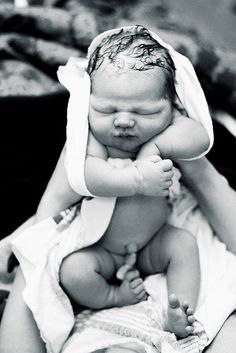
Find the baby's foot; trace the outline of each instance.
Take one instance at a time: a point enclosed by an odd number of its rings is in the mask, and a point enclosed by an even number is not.
[[[144,286],[143,281],[140,276],[138,271],[136,269],[132,269],[126,273],[124,278],[120,285],[117,289],[115,294],[116,296],[116,305],[119,306],[124,306],[134,304],[143,301],[147,299],[147,295]]]
[[[195,321],[195,319],[193,315],[193,309],[188,306],[190,305],[186,302],[184,302],[181,306],[180,302],[175,294],[171,294],[169,298],[168,311],[168,321],[167,326],[169,331],[173,332],[176,336],[182,338],[187,336],[192,333],[194,332],[193,324]]]

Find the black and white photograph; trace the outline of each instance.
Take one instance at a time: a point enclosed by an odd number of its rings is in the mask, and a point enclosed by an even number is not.
[[[0,240],[0,353],[235,353],[236,347],[236,150],[236,0],[0,0],[0,113],[1,117],[0,148],[0,195],[1,199]]]

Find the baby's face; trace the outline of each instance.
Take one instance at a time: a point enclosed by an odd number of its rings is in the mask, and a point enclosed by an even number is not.
[[[119,72],[111,64],[104,67],[99,68],[92,78],[92,91],[90,99],[90,107],[89,116],[90,128],[97,140],[106,146],[129,152],[137,152],[142,144],[146,142],[156,135],[163,131],[172,121],[172,108],[171,104],[167,98],[165,98],[164,89],[165,78],[162,69],[157,68],[147,71],[137,71],[130,69]]]

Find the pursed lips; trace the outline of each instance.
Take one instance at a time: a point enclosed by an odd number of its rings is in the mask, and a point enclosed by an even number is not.
[[[131,131],[124,131],[116,130],[113,132],[113,136],[116,137],[131,138],[136,137],[136,135],[135,134],[130,132]]]

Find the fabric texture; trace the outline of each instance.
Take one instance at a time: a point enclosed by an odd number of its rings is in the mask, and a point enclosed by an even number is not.
[[[195,236],[200,250],[201,278],[201,289],[196,314],[198,328],[195,335],[190,335],[184,342],[182,346],[171,333],[164,333],[162,323],[167,301],[167,291],[165,275],[149,276],[144,282],[151,299],[137,306],[142,306],[146,324],[141,330],[131,330],[124,319],[122,325],[117,325],[116,313],[115,309],[105,310],[91,316],[87,316],[82,330],[76,325],[73,310],[69,300],[59,285],[59,272],[61,263],[64,257],[77,250],[95,243],[101,238],[109,224],[115,206],[116,198],[87,197],[77,206],[75,217],[62,231],[51,217],[23,232],[12,242],[14,251],[21,265],[26,281],[26,287],[23,293],[24,299],[32,311],[43,338],[46,343],[48,352],[55,353],[75,353],[79,349],[80,353],[87,353],[123,342],[134,341],[144,346],[147,352],[201,352],[204,346],[210,343],[227,317],[236,307],[236,280],[233,275],[236,263],[236,257],[228,252],[225,247],[214,235],[208,223],[199,210],[195,200],[184,186],[180,185],[176,176],[176,187],[172,192],[169,202],[172,212],[168,222],[174,226],[186,228]],[[90,87],[89,78],[85,74],[77,80],[75,71],[85,67],[86,61],[71,59],[65,67],[60,68],[58,74],[60,81],[70,92],[70,99],[68,105],[68,114],[66,154],[66,167],[69,181],[73,189],[81,195],[90,196],[84,181],[84,163],[88,132],[88,107]],[[205,98],[191,64],[187,59],[168,47],[176,66],[177,78],[176,88],[183,104],[191,118],[201,122],[208,133],[212,146],[213,140],[212,125]],[[135,305],[118,310],[124,318],[129,310],[142,315]],[[105,33],[92,42],[89,53],[98,45],[103,37],[119,29]],[[158,310],[152,312],[154,320],[150,320],[149,310],[150,300],[157,304]],[[106,325],[104,316],[108,315],[110,324]],[[82,316],[78,316],[76,321],[80,322]],[[91,332],[94,336],[91,343]],[[145,329],[148,334],[144,335]]]

